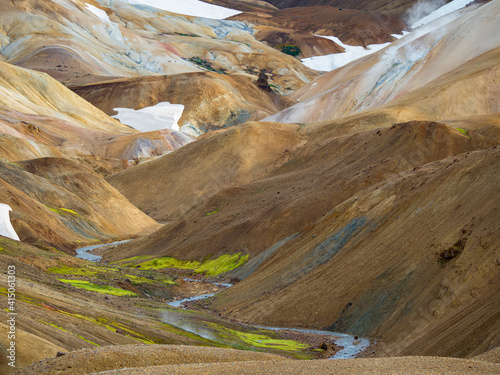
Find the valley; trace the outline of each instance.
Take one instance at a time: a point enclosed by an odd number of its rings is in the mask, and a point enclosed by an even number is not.
[[[8,374],[195,373],[233,374],[398,373],[449,373],[494,374],[500,372],[500,172],[500,1],[332,1],[188,0],[184,2],[147,0],[20,0],[0,3],[0,299],[5,318],[0,321],[0,372]]]

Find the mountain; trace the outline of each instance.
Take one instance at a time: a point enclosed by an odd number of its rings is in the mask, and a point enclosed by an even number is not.
[[[380,338],[384,344],[376,350],[375,355],[436,355],[470,357],[497,345],[496,263],[498,207],[496,171],[500,139],[497,92],[498,42],[494,36],[484,41],[498,22],[498,0],[481,6],[469,7],[410,33],[384,50],[326,74],[290,95],[300,102],[263,121],[213,133],[168,156],[108,177],[108,181],[145,212],[169,223],[156,232],[107,252],[103,257],[110,261],[138,256],[166,256],[184,260],[198,260],[230,254],[249,254],[247,265],[229,275],[243,280],[218,296],[209,305],[217,314],[262,325],[323,328]],[[140,192],[138,180],[152,186],[159,177],[163,182],[150,195]],[[235,148],[233,138],[244,133],[245,143]],[[287,144],[266,144],[271,140],[287,140]],[[183,177],[176,171],[182,158]],[[242,146],[250,143],[256,155]]]
[[[25,0],[0,3],[0,234],[0,249],[2,309],[16,313],[16,370],[20,373],[142,373],[146,372],[227,373],[377,372],[498,373],[499,313],[500,184],[499,37],[500,0],[487,2],[451,1],[449,14],[440,3],[340,1],[265,2],[257,0],[224,1],[174,0],[59,0],[55,2]],[[0,371],[12,372],[8,361],[10,322],[0,322]],[[314,71],[303,58],[350,61],[344,65],[328,64],[329,71]],[[82,246],[105,244],[91,254],[103,258],[98,262],[81,259]],[[328,362],[321,358],[370,357]]]

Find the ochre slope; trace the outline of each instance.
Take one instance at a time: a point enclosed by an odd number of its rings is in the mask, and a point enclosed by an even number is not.
[[[16,111],[24,113],[55,117],[83,128],[118,133],[136,133],[136,131],[111,118],[52,78],[45,74],[24,69],[0,61],[0,106],[5,107],[12,111]]]
[[[355,61],[345,66],[324,75],[308,86],[295,92],[291,97],[301,102],[266,119],[270,121],[285,122],[305,122],[330,120],[386,105],[393,107],[406,98],[406,104],[411,104],[417,95],[424,101],[423,97],[437,99],[436,105],[428,102],[418,108],[421,116],[413,118],[438,121],[448,118],[476,114],[483,114],[498,111],[498,54],[497,49],[500,45],[500,40],[495,32],[499,14],[500,2],[494,1],[477,8],[473,7],[418,29],[377,53]],[[460,86],[462,79],[471,91],[464,94],[465,86]]]
[[[280,248],[250,276],[220,296],[214,303],[223,313],[256,323],[290,326],[304,325],[329,328],[383,339],[385,346],[379,355],[440,355],[473,356],[498,345],[499,300],[495,297],[500,286],[498,263],[500,240],[497,229],[500,218],[498,197],[500,148],[495,147],[428,164],[418,169],[407,171],[358,192],[301,233],[299,237]]]
[[[260,120],[295,103],[291,100],[278,94],[260,89],[251,77],[240,75],[224,75],[212,72],[201,72],[172,75],[135,78],[116,80],[97,84],[74,86],[72,90],[105,112],[109,115],[117,114],[114,108],[130,108],[139,109],[157,104],[159,102],[181,103],[185,106],[182,118],[178,121],[179,127],[186,126],[198,133],[202,133],[224,127],[234,126],[247,121]]]
[[[108,177],[107,181],[128,198],[132,203],[157,220],[168,221],[176,219],[194,206],[198,205],[214,194],[229,187],[247,183],[288,161],[288,153],[301,141],[301,134],[297,132],[298,126],[286,124],[248,123],[242,126],[221,130],[204,135],[201,139],[163,157]]]
[[[2,202],[10,205],[13,209],[12,218],[13,225],[23,242],[40,242],[63,249],[71,249],[83,243],[89,243],[121,237],[128,237],[158,229],[158,224],[131,204],[102,178],[91,170],[78,163],[66,159],[44,158],[15,163],[0,163],[0,179],[2,194]]]
[[[154,217],[168,214],[172,222],[151,236],[123,246],[121,250],[106,254],[112,260],[140,254],[169,255],[184,259],[202,259],[207,255],[244,252],[255,256],[278,241],[311,225],[323,215],[364,187],[368,187],[402,171],[451,156],[499,144],[498,120],[472,131],[469,137],[443,124],[428,122],[412,122],[385,128],[355,132],[351,127],[349,134],[340,137],[333,132],[327,137],[315,135],[315,131],[308,131],[307,127],[295,137],[296,141],[307,132],[308,143],[297,144],[299,148],[284,146],[279,164],[272,165],[272,169],[260,170],[261,174],[249,174],[243,169],[227,168],[227,160],[243,160],[250,165],[259,166],[246,151],[222,148],[224,159],[212,152],[213,157],[198,160],[200,150],[213,150],[205,144],[216,139],[203,139],[183,149],[183,172],[190,171],[188,175],[168,181],[168,185],[154,183],[153,179],[170,171],[169,178],[174,178],[177,165],[173,160],[181,155],[179,151],[158,160],[112,176],[107,180],[138,206]],[[249,125],[241,125],[241,131],[247,138],[256,137],[253,142],[263,145],[260,131],[249,133]],[[138,186],[149,180],[152,194],[141,193]],[[260,127],[265,132],[282,125],[262,123]],[[172,213],[183,207],[183,216],[176,220]],[[201,196],[198,185],[212,187]],[[221,140],[227,142],[223,132],[219,132]],[[251,124],[251,129],[258,129],[259,123]],[[187,176],[197,176],[193,185],[193,177],[186,180]]]

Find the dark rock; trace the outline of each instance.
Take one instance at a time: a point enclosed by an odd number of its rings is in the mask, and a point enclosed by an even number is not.
[[[265,70],[261,70],[258,77],[257,84],[260,89],[270,92],[272,91],[271,87],[269,86],[267,74],[266,74]]]
[[[123,334],[123,330],[119,328],[117,328],[116,331],[116,333],[124,335]]]
[[[328,349],[328,345],[324,342],[320,344],[319,347],[319,348],[323,350],[327,350]]]
[[[56,353],[56,357],[60,357],[65,355],[67,353],[59,351]]]

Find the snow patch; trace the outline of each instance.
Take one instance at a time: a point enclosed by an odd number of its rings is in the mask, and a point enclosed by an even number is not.
[[[411,32],[406,31],[402,31],[402,34],[391,34],[391,36],[397,39],[400,39],[405,36],[409,34]]]
[[[412,24],[411,28],[415,29],[416,28],[423,25],[435,20],[464,7],[475,0],[454,0],[449,3],[440,7],[418,21]]]
[[[182,115],[184,109],[184,105],[178,104],[171,104],[168,102],[160,102],[155,105],[137,110],[129,108],[113,108],[119,114],[112,116],[124,124],[142,132],[147,132],[151,131],[169,129],[179,131],[178,122]]]
[[[92,13],[104,22],[110,23],[111,22],[108,16],[105,11],[94,6],[90,4],[86,4],[86,8]]]
[[[368,45],[366,49],[360,46],[353,46],[342,43],[337,37],[317,35],[316,36],[331,40],[345,49],[345,53],[339,53],[321,56],[318,56],[302,59],[303,64],[312,69],[323,71],[330,71],[343,66],[355,60],[373,53],[388,46],[390,43]]]
[[[144,5],[153,7],[170,12],[191,16],[215,19],[224,19],[235,15],[241,13],[240,11],[206,3],[198,0],[124,0],[133,5]]]
[[[0,235],[10,238],[17,241],[20,241],[19,237],[15,231],[11,223],[9,211],[12,211],[11,207],[6,204],[0,203]]]

